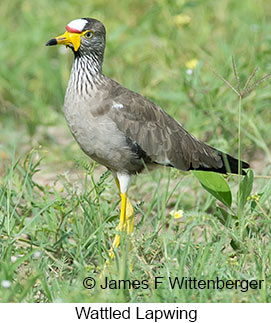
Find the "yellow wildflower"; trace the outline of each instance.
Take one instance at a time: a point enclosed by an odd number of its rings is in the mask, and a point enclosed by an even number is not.
[[[195,69],[199,61],[196,59],[192,59],[187,61],[186,60],[185,65],[188,69],[193,70]]]
[[[190,23],[191,19],[192,18],[188,15],[184,14],[180,14],[173,17],[173,23],[177,26],[181,27],[182,26],[188,25]]]
[[[174,217],[176,219],[183,217],[184,213],[182,210],[177,210],[179,211],[172,210],[170,213],[170,215]]]
[[[252,200],[256,202],[259,202],[260,198],[260,195],[256,194],[252,195],[251,195],[246,199],[248,200]]]

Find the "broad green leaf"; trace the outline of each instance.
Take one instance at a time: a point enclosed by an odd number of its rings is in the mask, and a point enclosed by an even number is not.
[[[203,187],[204,188],[217,199],[221,202],[228,207],[230,207],[232,202],[232,197],[230,189],[226,181],[222,175],[213,172],[195,171],[193,173],[194,175],[199,181]]]
[[[238,191],[239,197],[240,208],[241,207],[243,209],[252,190],[253,184],[254,175],[252,171],[253,170],[249,170],[246,176],[244,176],[244,177],[240,183],[239,188],[239,193]]]

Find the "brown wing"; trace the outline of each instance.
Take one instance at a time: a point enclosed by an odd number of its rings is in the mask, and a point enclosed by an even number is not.
[[[107,111],[108,116],[115,122],[119,130],[139,146],[150,157],[153,162],[166,165],[170,165],[182,170],[205,168],[218,169],[223,166],[223,161],[221,156],[218,151],[198,140],[187,132],[180,124],[159,107],[150,101],[138,94],[122,87],[118,87],[114,92],[112,105]]]

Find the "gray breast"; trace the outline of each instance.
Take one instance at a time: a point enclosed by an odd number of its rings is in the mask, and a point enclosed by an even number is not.
[[[110,104],[109,100],[105,100],[100,96],[102,92],[96,91],[94,96],[79,95],[74,93],[75,89],[68,87],[65,98],[64,111],[65,117],[71,132],[77,142],[81,148],[88,156],[112,170],[114,171],[121,170],[133,173],[140,171],[143,166],[143,164],[132,149],[129,141],[125,135],[119,130],[113,120],[106,115],[108,114],[98,114],[94,112],[102,108],[101,104]]]

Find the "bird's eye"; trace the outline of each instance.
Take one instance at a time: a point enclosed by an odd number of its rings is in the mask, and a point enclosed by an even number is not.
[[[92,31],[86,31],[83,35],[86,39],[90,39],[94,36],[94,32]]]

